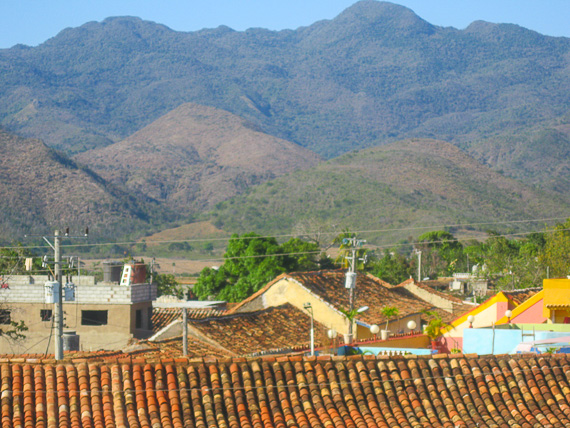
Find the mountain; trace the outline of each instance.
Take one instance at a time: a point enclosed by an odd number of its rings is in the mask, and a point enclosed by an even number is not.
[[[87,165],[107,180],[125,186],[133,191],[143,194],[165,204],[170,208],[185,211],[198,212],[211,207],[216,203],[243,192],[247,188],[296,170],[314,167],[321,160],[316,154],[295,144],[260,132],[250,123],[230,113],[218,109],[187,103],[178,107],[123,141],[98,149],[89,150],[76,156],[77,161]]]
[[[128,193],[110,184],[89,170],[50,148],[39,140],[19,138],[0,129],[0,222],[0,241],[5,242],[23,239],[25,234],[52,234],[54,229],[64,230],[68,226],[75,234],[89,226],[91,241],[114,236],[123,236],[132,231],[166,221],[169,215],[155,202],[142,196]]]
[[[335,18],[294,30],[272,31],[257,28],[239,32],[226,27],[183,33],[137,18],[119,17],[64,30],[38,47],[17,46],[0,51],[0,125],[23,136],[41,138],[51,146],[72,154],[103,147],[123,140],[179,106],[189,102],[225,110],[243,118],[260,131],[299,144],[326,158],[407,138],[432,138],[451,142],[492,167],[536,185],[552,189],[552,182],[563,178],[564,168],[544,174],[544,162],[534,156],[547,154],[532,147],[542,127],[570,125],[570,39],[548,37],[515,25],[475,22],[464,30],[433,26],[403,6],[370,0],[355,3]],[[562,134],[546,143],[557,152],[566,152],[567,143]],[[568,186],[553,186],[570,195]],[[515,140],[517,155],[511,151]]]
[[[528,230],[530,223],[516,223],[520,220],[568,217],[570,205],[560,198],[532,188],[498,173],[483,165],[453,145],[435,140],[411,139],[347,154],[321,164],[316,168],[285,176],[256,187],[246,194],[217,205],[210,215],[215,225],[234,232],[256,231],[262,233],[289,233],[299,223],[309,221],[335,225],[338,230],[345,229],[365,231],[369,240],[378,243],[392,243],[427,230],[434,230],[439,225],[451,225],[453,229],[462,231],[491,229],[506,231]],[[531,227],[541,229],[543,224],[531,223]],[[502,220],[506,224],[490,224]]]

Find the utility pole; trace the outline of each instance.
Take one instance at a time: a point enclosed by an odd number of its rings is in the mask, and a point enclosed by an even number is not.
[[[418,256],[418,266],[417,277],[417,281],[418,283],[421,282],[421,257],[422,253],[420,250],[416,250],[416,252]]]
[[[343,240],[343,244],[351,243],[351,256],[345,257],[350,261],[349,268],[346,274],[345,288],[349,288],[349,313],[352,313],[354,309],[355,298],[356,274],[357,248],[362,246],[366,241],[364,240],[359,240],[354,237],[352,238]],[[352,342],[353,330],[353,323],[351,318],[349,325],[348,333]]]
[[[63,298],[62,293],[63,289],[62,284],[61,261],[61,252],[59,231],[55,229],[54,238],[54,269],[56,285],[55,286],[57,290],[53,290],[57,300],[54,301],[54,318],[55,340],[55,359],[59,360],[63,359]]]
[[[53,238],[55,243],[52,245],[47,236],[39,235],[24,235],[27,237],[41,236],[54,251],[54,277],[56,283],[55,288],[53,291],[55,297],[54,302],[54,326],[53,326],[55,338],[55,360],[63,360],[63,327],[64,323],[63,310],[63,295],[62,272],[62,267],[61,238],[59,230],[55,230]],[[87,227],[83,236],[69,236],[69,228],[66,228],[65,233],[65,237],[78,238],[87,238],[89,231]]]
[[[188,324],[187,313],[187,309],[188,308],[184,307],[182,308],[183,314],[183,356],[187,356],[188,354]]]

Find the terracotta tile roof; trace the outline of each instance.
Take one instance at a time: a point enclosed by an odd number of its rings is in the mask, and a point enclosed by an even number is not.
[[[182,336],[156,341],[149,341],[145,340],[139,342],[138,346],[142,348],[138,354],[148,360],[156,360],[164,358],[178,358],[183,357]],[[237,355],[193,337],[189,335],[188,340],[188,358],[213,357],[220,358],[224,358],[236,356]]]
[[[433,308],[428,311],[437,313],[446,324],[450,324],[453,321],[458,318],[458,315],[449,312],[439,308]],[[425,313],[420,314],[421,320],[426,322],[427,323],[434,317],[430,315]],[[470,311],[471,310],[475,307],[470,307]]]
[[[155,333],[173,322],[182,318],[182,310],[177,308],[153,308],[152,317],[152,328]],[[228,313],[228,309],[208,309],[188,309],[187,313],[188,319],[204,319],[202,318],[221,316]]]
[[[416,282],[413,278],[409,278],[409,279],[393,287],[396,288],[404,287],[409,284],[413,284],[422,289],[436,296],[444,299],[450,302],[452,310],[452,314],[445,314],[446,311],[436,310],[441,315],[443,320],[447,322],[450,322],[455,319],[474,309],[475,305],[471,305],[463,301],[459,298],[450,294],[442,292],[431,287],[429,281]]]
[[[518,305],[519,305],[542,290],[542,287],[535,287],[531,288],[522,289],[514,290],[508,290],[510,291],[503,290],[503,294],[508,298]]]
[[[280,306],[267,308],[256,312],[240,313],[223,316],[200,319],[194,319],[189,321],[190,328],[197,330],[200,334],[224,348],[238,355],[246,355],[264,352],[297,349],[305,349],[309,348],[310,316],[306,313],[289,304],[285,304]],[[315,341],[326,334],[326,327],[315,321]]]
[[[433,294],[458,304],[462,304],[463,302],[461,299],[455,296],[440,291],[435,289],[429,285],[429,282],[416,282],[415,285]]]
[[[432,305],[420,299],[402,287],[394,287],[370,274],[357,273],[354,308],[368,306],[369,310],[358,315],[357,320],[370,324],[378,324],[385,323],[386,319],[381,313],[383,306],[396,306],[399,310],[399,317],[403,317],[420,312],[427,309],[431,309]],[[276,282],[284,278],[289,278],[298,282],[314,294],[338,309],[344,309],[349,308],[349,290],[345,288],[345,270],[326,270],[325,271],[293,273],[287,274],[282,274],[253,296],[245,300],[244,303],[260,295]]]
[[[570,427],[570,386],[567,374],[570,369],[568,356],[492,356],[459,355],[452,357],[443,355],[437,358],[387,356],[323,357],[310,358],[292,357],[213,359],[192,362],[185,359],[166,359],[151,363],[142,359],[95,362],[16,361],[0,363],[2,427],[91,427],[110,426],[155,427],[262,427],[266,428],[281,427],[463,427]]]
[[[449,288],[449,284],[454,281],[454,277],[442,277],[435,279],[431,280],[427,280],[421,281],[422,283],[431,288],[434,289],[434,288],[447,289]]]

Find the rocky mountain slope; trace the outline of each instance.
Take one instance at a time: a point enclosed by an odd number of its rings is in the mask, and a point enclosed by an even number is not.
[[[78,161],[89,166],[104,178],[161,202],[173,209],[196,212],[201,211],[242,192],[248,188],[290,172],[315,166],[320,159],[316,154],[295,144],[260,132],[241,118],[221,110],[189,103],[180,106],[123,141],[98,149],[88,151],[75,156]]]
[[[38,140],[20,138],[0,130],[0,223],[0,241],[23,241],[25,234],[52,234],[54,229],[64,230],[67,226],[76,233],[89,227],[92,240],[98,240],[106,237],[121,236],[138,229],[166,221],[168,217],[165,212],[155,201],[125,192],[107,182],[88,169],[79,165],[53,150]]]
[[[545,151],[533,152],[533,138],[528,137],[530,130],[569,124],[570,88],[570,39],[544,36],[514,25],[475,22],[464,30],[438,27],[423,20],[405,7],[371,0],[357,2],[334,19],[316,22],[311,26],[276,32],[257,28],[241,32],[225,27],[188,33],[176,32],[164,26],[134,18],[112,18],[65,30],[38,47],[17,46],[0,51],[0,124],[21,135],[42,138],[46,143],[72,154],[121,141],[187,101],[219,108],[242,117],[263,132],[297,143],[326,158],[408,137],[434,138],[451,142],[508,175],[551,188],[550,182],[562,177],[563,169],[544,176],[540,158]],[[567,152],[567,139],[560,133],[547,142],[553,150]],[[527,159],[524,153],[537,153]]]

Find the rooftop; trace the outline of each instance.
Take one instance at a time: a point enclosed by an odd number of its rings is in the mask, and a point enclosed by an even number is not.
[[[519,305],[542,290],[542,287],[535,287],[531,288],[512,290],[504,290],[502,291],[504,295],[518,305]]]
[[[401,286],[393,286],[380,279],[368,274],[357,273],[354,308],[368,306],[369,310],[358,315],[358,320],[368,324],[376,324],[385,323],[386,319],[381,312],[382,308],[386,306],[396,306],[399,310],[399,317],[404,317],[434,308],[433,305],[423,300]],[[337,309],[344,309],[349,308],[349,293],[345,286],[346,270],[325,270],[313,272],[305,272],[282,274],[256,293],[236,306],[232,311],[237,311],[244,304],[258,297],[274,284],[283,279],[288,279],[296,281],[311,292]],[[453,303],[461,303],[460,299],[449,296]]]
[[[152,327],[154,332],[157,332],[175,321],[182,319],[182,309],[178,308],[153,308],[152,317]],[[208,308],[204,309],[187,309],[187,316],[189,320],[220,316],[228,314],[228,310],[213,308]]]
[[[72,360],[60,364],[52,360],[1,359],[2,426],[102,426],[283,427],[338,427],[467,426],[532,427],[539,426],[570,427],[570,387],[567,375],[570,359],[565,355],[478,356],[457,354],[453,356],[443,355],[435,358],[418,356],[284,357],[208,359],[164,359],[154,362],[141,359]]]
[[[300,347],[306,350],[309,346],[310,316],[306,313],[289,304],[285,304],[277,307],[272,307],[259,311],[233,314],[200,319],[196,318],[189,320],[189,326],[215,343],[237,355],[248,355],[263,352],[295,349]],[[315,321],[315,331],[320,333],[323,337],[326,333],[326,328]],[[316,334],[316,340],[320,337]]]

